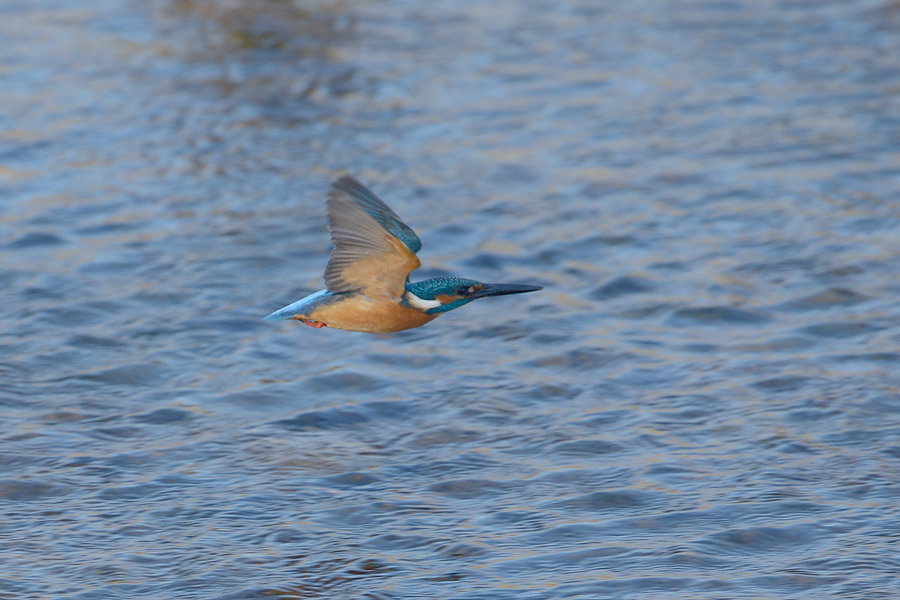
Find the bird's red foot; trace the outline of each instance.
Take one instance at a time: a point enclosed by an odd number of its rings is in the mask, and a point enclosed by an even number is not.
[[[301,321],[306,325],[315,328],[322,328],[326,326],[325,323],[318,321],[306,319],[302,319]]]

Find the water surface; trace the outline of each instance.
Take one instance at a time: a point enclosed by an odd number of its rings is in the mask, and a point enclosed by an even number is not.
[[[476,599],[897,598],[900,536],[900,351],[900,206],[900,7],[894,2],[592,2],[219,2],[192,0],[1,0],[0,5],[0,394],[0,598],[432,598]],[[423,238],[421,278],[448,274],[546,286],[541,293],[479,301],[417,330],[381,337],[267,322],[260,317],[318,288],[329,250],[322,199],[330,179],[345,171],[357,175],[386,200]]]

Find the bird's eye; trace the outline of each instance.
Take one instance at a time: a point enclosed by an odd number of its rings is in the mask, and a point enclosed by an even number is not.
[[[469,296],[475,293],[476,290],[474,286],[469,286],[467,287],[461,287],[457,290],[459,295],[464,296]]]

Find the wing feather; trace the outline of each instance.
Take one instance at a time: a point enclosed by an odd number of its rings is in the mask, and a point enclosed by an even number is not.
[[[324,277],[328,292],[364,291],[369,294],[387,293],[395,297],[402,296],[409,273],[421,265],[415,253],[422,246],[419,238],[399,217],[367,188],[351,177],[342,177],[333,184],[329,192],[326,204],[332,241],[334,246]]]

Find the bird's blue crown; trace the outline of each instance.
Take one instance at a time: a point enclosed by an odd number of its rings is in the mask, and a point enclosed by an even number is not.
[[[447,312],[471,302],[475,298],[467,297],[467,290],[473,286],[478,286],[482,284],[475,280],[453,277],[440,277],[413,283],[407,283],[406,289],[423,300],[436,300],[436,295],[464,296],[446,304],[429,309],[425,312],[432,314]]]

